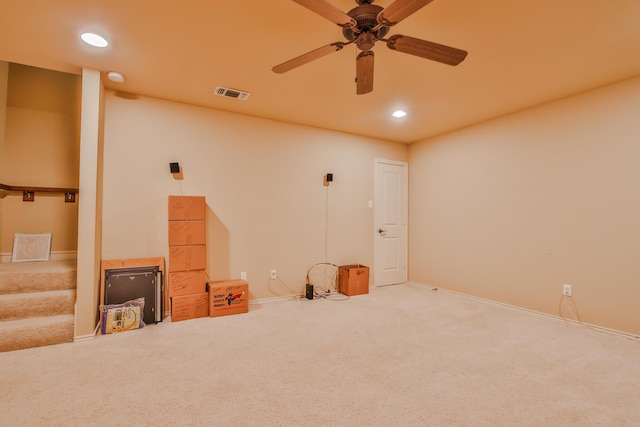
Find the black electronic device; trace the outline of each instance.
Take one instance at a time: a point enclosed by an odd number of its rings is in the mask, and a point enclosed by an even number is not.
[[[145,301],[143,319],[145,324],[156,323],[162,321],[162,281],[161,272],[158,266],[150,266],[146,267],[122,268],[109,269],[105,270],[105,278],[104,305],[121,304],[139,298],[144,297]]]
[[[311,284],[306,284],[306,295],[305,293],[306,298],[310,300],[314,299],[314,286]]]
[[[180,168],[179,163],[175,162],[176,163],[170,163],[170,171],[172,174],[175,173],[180,173]]]
[[[331,173],[327,173],[326,176],[326,181],[328,182],[332,182],[333,180],[333,174]]]

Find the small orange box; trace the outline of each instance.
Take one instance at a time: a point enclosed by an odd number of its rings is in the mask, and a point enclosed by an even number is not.
[[[173,246],[169,247],[169,270],[173,272],[196,270],[206,270],[206,245],[190,245],[186,246]]]
[[[209,298],[209,317],[215,317],[243,313],[248,313],[248,308],[249,297],[248,284],[246,281],[238,280],[227,280],[227,281],[208,282]]]
[[[201,221],[169,221],[168,236],[169,246],[196,245],[206,245],[206,229],[205,220]]]
[[[203,317],[207,317],[209,313],[209,294],[205,292],[203,293],[172,297],[171,300],[171,320],[174,322]]]
[[[369,292],[369,268],[359,264],[355,264],[351,265],[339,266],[338,276],[339,292],[348,296],[366,294]]]
[[[168,201],[168,218],[170,221],[183,220],[193,221],[206,219],[206,205],[204,196],[169,196]]]
[[[207,277],[204,270],[194,270],[192,271],[169,272],[168,277],[168,292],[170,297],[202,293],[206,292]]]

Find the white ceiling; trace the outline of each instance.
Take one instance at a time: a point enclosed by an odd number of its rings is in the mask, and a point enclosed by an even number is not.
[[[367,95],[357,95],[354,81],[356,48],[352,45],[282,75],[271,72],[273,66],[331,42],[344,41],[340,27],[290,0],[127,0],[0,0],[0,60],[76,73],[84,67],[105,71],[119,71],[127,78],[119,85],[105,80],[105,86],[120,91],[166,99],[267,118],[408,143],[579,92],[640,75],[640,1],[636,0],[482,0],[435,0],[392,28],[388,35],[403,34],[463,49],[470,53],[456,68],[388,49],[382,42],[375,46],[374,91]],[[78,37],[87,30],[104,34],[112,42],[107,49],[88,48]],[[245,102],[213,95],[216,85],[251,92],[251,97]],[[355,0],[328,0],[345,12],[356,6]],[[408,110],[409,116],[399,120],[389,116],[398,106]],[[393,0],[378,0],[376,4],[387,7]]]

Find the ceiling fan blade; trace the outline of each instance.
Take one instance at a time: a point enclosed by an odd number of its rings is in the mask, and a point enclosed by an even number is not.
[[[386,40],[387,45],[390,49],[395,50],[453,66],[457,65],[465,59],[467,55],[466,51],[451,47],[403,35],[395,35]]]
[[[429,3],[434,0],[396,0],[378,14],[377,19],[380,24],[387,26],[393,26]]]
[[[331,21],[342,27],[356,27],[357,25],[356,21],[345,13],[327,1],[325,0],[293,0],[293,1]]]
[[[372,50],[362,52],[357,56],[356,63],[356,71],[357,95],[364,94],[371,92],[373,89],[374,56],[374,54]]]
[[[276,73],[281,74],[291,70],[328,54],[339,50],[343,48],[344,43],[340,42],[337,42],[318,48],[273,67],[272,70]]]

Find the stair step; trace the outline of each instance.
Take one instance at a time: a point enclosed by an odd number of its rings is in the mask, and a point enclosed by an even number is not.
[[[77,274],[76,259],[66,260],[42,262],[8,263],[0,263],[0,294],[9,294],[72,289],[76,289]]]
[[[74,337],[74,314],[65,314],[56,316],[34,317],[18,320],[0,322],[0,352],[9,351],[62,343],[72,342]]]
[[[55,290],[57,291],[36,292],[0,295],[0,321],[16,320],[22,318],[59,315],[64,314],[73,314],[76,297],[76,290]]]

